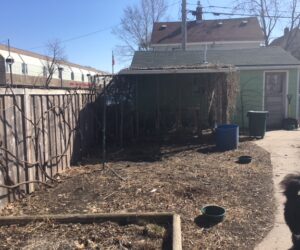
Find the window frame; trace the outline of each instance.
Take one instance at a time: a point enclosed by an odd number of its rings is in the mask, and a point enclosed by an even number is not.
[[[26,63],[24,62],[22,62],[21,68],[23,76],[24,75],[28,75],[28,67]]]

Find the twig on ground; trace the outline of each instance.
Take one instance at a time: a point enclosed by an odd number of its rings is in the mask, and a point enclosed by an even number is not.
[[[113,192],[103,198],[103,200],[105,200],[111,196],[116,193],[116,192],[117,191]]]
[[[116,176],[120,179],[124,181],[128,180],[127,179],[122,177],[123,176],[121,176],[113,169],[107,165],[104,166],[109,170]]]

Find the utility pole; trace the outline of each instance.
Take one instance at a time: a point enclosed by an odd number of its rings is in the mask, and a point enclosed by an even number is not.
[[[12,64],[14,63],[14,59],[11,57],[10,50],[10,41],[8,38],[8,45],[7,43],[8,48],[8,52],[9,54],[7,58],[6,57],[6,62],[9,66],[10,72],[10,83],[11,87],[13,85],[13,81],[12,68]]]
[[[186,23],[187,15],[186,4],[186,0],[182,0],[182,30],[181,28],[182,32],[182,50],[186,50],[187,36],[187,27]]]
[[[112,77],[114,75],[114,71],[115,61],[114,57],[114,53],[112,50]]]

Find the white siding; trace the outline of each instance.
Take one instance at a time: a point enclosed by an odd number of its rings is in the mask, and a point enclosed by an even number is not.
[[[47,61],[38,57],[25,55],[20,53],[11,52],[11,56],[15,61],[12,67],[13,74],[22,75],[22,63],[27,63],[28,75],[30,76],[39,77],[43,77],[43,67],[46,66],[47,68]],[[92,70],[88,70],[84,68],[72,66],[65,64],[58,65],[64,69],[62,73],[63,80],[67,80],[71,81],[71,72],[74,72],[74,81],[82,82],[82,74],[84,74],[84,82],[88,84],[88,79],[87,74],[93,76],[100,73],[100,71]],[[0,54],[5,58],[7,58],[9,54],[7,50],[0,49]],[[53,79],[59,79],[59,74],[56,66],[53,76]]]

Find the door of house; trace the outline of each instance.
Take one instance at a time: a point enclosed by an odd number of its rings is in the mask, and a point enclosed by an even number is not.
[[[265,110],[269,111],[269,115],[268,117],[267,124],[268,128],[274,129],[282,127],[282,121],[285,116],[286,106],[286,98],[287,72],[266,72],[265,75]]]

